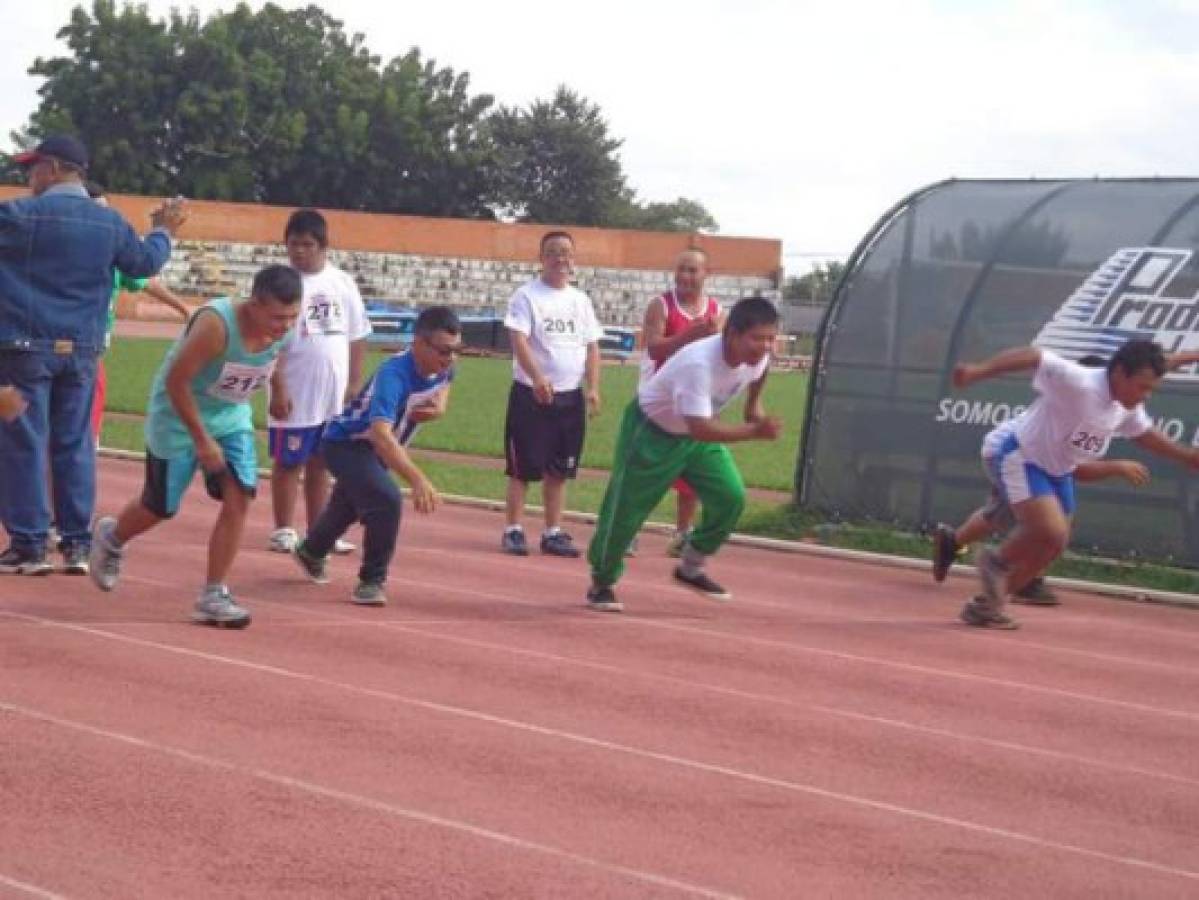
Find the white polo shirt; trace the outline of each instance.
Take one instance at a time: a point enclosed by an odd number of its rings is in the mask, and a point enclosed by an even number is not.
[[[1142,435],[1153,427],[1152,419],[1141,404],[1129,410],[1112,397],[1106,368],[1088,368],[1069,361],[1049,351],[1042,351],[1042,358],[1033,379],[1033,388],[1041,396],[1011,424],[1026,461],[1038,466],[1050,475],[1059,476],[1072,472],[1079,464],[1104,457],[1113,436],[1132,438]]]
[[[269,417],[268,424],[272,427],[300,428],[321,425],[342,411],[349,378],[349,344],[367,337],[372,331],[357,284],[349,274],[329,263],[319,273],[301,274],[303,292],[300,315],[294,329],[295,339],[281,358],[281,373],[292,402],[292,415],[284,421]]]
[[[578,389],[583,379],[588,345],[599,340],[602,332],[589,297],[572,285],[557,289],[537,278],[518,288],[510,299],[503,325],[528,337],[534,360],[555,391],[568,391]],[[517,382],[532,387],[532,379],[521,367],[514,353],[513,358],[513,375]]]
[[[769,354],[756,365],[728,366],[723,357],[723,336],[719,334],[687,344],[669,358],[657,372],[638,387],[638,402],[641,409],[658,427],[672,434],[687,435],[689,430],[685,417],[712,418],[749,385],[761,378],[769,366]]]

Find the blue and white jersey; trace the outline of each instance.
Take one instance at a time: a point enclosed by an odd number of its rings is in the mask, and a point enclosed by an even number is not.
[[[382,364],[359,393],[344,409],[341,413],[330,420],[324,431],[324,441],[345,441],[366,439],[372,422],[382,420],[390,422],[397,439],[401,445],[407,445],[417,431],[418,423],[409,420],[409,412],[434,400],[438,393],[447,389],[453,377],[453,370],[427,378],[420,375],[410,351],[390,357]]]

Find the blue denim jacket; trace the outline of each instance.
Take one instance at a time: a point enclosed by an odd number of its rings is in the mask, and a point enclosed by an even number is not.
[[[114,268],[132,277],[148,277],[157,273],[170,257],[171,242],[166,230],[156,229],[141,240],[120,214],[91,200],[82,185],[72,183],[55,185],[38,196],[24,197],[0,204],[0,350],[54,350],[57,341],[59,348],[88,353],[102,353]]]

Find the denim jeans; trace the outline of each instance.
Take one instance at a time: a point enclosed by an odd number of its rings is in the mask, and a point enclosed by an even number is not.
[[[95,442],[90,423],[98,357],[89,353],[56,354],[48,351],[0,350],[0,384],[11,384],[21,391],[28,403],[27,411],[13,422],[0,424],[0,516],[15,548],[35,552],[43,550],[52,516],[47,480],[47,463],[52,478],[54,519],[64,544],[88,548],[95,497]]]
[[[320,446],[328,469],[337,480],[327,505],[305,538],[305,546],[312,554],[323,557],[330,552],[334,544],[354,522],[359,521],[364,525],[363,560],[359,572],[360,581],[376,583],[384,583],[397,541],[401,517],[402,496],[399,487],[370,444],[364,440],[325,441]]]

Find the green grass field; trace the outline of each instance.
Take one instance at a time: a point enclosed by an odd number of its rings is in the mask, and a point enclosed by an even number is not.
[[[458,365],[449,411],[443,420],[418,432],[414,447],[502,458],[502,433],[512,366],[507,359],[463,358]],[[775,443],[750,442],[734,445],[733,453],[749,486],[788,491],[792,488],[807,388],[805,372],[771,373],[764,398],[768,409],[785,420],[784,435]],[[166,340],[118,338],[106,358],[109,380],[107,410],[143,415],[152,378],[170,343]],[[605,366],[602,375],[603,411],[589,426],[582,465],[602,469],[610,468],[620,416],[635,391],[638,370],[634,364]],[[254,401],[256,427],[265,428],[265,398],[260,393]],[[371,352],[367,367],[372,371],[387,357],[383,352]],[[728,410],[731,416],[740,415],[740,407]]]
[[[445,420],[420,431],[414,449],[425,448],[494,457],[502,457],[501,438],[511,366],[509,360],[468,358],[461,361],[450,408]],[[931,548],[926,537],[872,524],[832,525],[790,505],[750,501],[738,525],[739,532],[928,559]],[[805,373],[772,373],[766,392],[767,408],[785,419],[784,437],[776,444],[747,443],[733,446],[748,485],[789,491],[791,487],[808,382]],[[151,381],[169,342],[162,340],[119,338],[106,359],[109,373],[108,410],[143,415]],[[1122,563],[1069,555],[1053,566],[1050,574],[1159,590],[1199,593],[1199,573],[1147,563]],[[604,412],[589,427],[584,466],[609,468],[620,413],[635,389],[637,371],[633,365],[604,367],[603,378]],[[505,478],[499,469],[423,457],[419,463],[442,493],[496,500],[504,498]],[[141,452],[143,445],[141,422],[107,418],[101,442],[104,446]],[[605,485],[602,480],[581,478],[570,486],[567,506],[579,512],[597,512]],[[673,516],[673,499],[668,495],[651,516],[651,521],[670,522]],[[255,420],[265,429],[264,400],[261,395],[255,400]],[[371,353],[369,367],[373,370],[385,357],[383,353]],[[260,459],[267,460],[264,435],[259,437]],[[534,485],[528,502],[538,505],[541,496]]]

